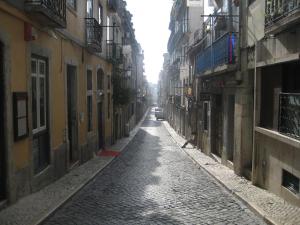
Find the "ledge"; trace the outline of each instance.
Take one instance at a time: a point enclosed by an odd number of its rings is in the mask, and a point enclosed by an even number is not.
[[[232,72],[236,70],[237,70],[237,66],[236,64],[230,65],[226,64],[224,65],[218,66],[213,69],[207,70],[201,74],[197,74],[197,77],[204,77],[218,75],[226,73]]]
[[[256,127],[255,130],[257,132],[261,134],[263,134],[278,141],[282,142],[296,148],[300,149],[300,141],[297,140],[293,138],[283,135],[276,131],[274,131],[260,127]]]
[[[265,66],[277,64],[291,61],[299,60],[300,56],[300,54],[299,53],[295,53],[293,54],[289,54],[278,58],[274,58],[258,62],[256,66],[259,67],[265,67]]]

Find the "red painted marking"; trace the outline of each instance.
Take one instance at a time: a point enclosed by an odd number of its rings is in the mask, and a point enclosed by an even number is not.
[[[120,152],[109,150],[103,150],[99,152],[98,151],[97,156],[112,157],[116,157],[120,155]]]

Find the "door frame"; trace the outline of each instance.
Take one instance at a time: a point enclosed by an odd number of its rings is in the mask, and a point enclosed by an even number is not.
[[[34,159],[34,155],[32,154],[32,175],[35,178],[40,177],[44,175],[47,176],[47,172],[52,165],[53,161],[52,160],[53,158],[51,144],[52,140],[51,139],[51,120],[52,122],[51,113],[51,108],[50,110],[51,105],[50,103],[51,99],[50,94],[51,96],[50,89],[50,57],[47,55],[38,54],[37,52],[32,49],[30,56],[30,64],[28,65],[31,65],[32,59],[37,60],[37,69],[38,67],[38,62],[40,61],[44,61],[45,65],[45,91],[46,97],[45,99],[46,103],[45,105],[46,109],[46,113],[45,117],[46,121],[45,125],[45,129],[40,130],[36,132],[33,131],[32,124],[30,125],[31,129],[30,134],[32,142],[33,143],[34,138],[38,137],[39,136],[44,133],[45,133],[46,139],[47,137],[48,161],[47,166],[38,171],[35,171]],[[32,73],[30,68],[30,90],[28,91],[30,100],[29,108],[31,113],[31,122],[32,120],[32,90],[31,83]],[[31,149],[32,153],[33,153],[33,146],[31,146]]]
[[[96,92],[96,106],[97,112],[96,116],[97,126],[97,140],[98,142],[97,151],[100,150],[100,139],[99,128],[100,130],[99,123],[99,111],[101,111],[101,119],[102,139],[102,147],[105,147],[105,127],[106,117],[105,112],[106,94],[105,96],[106,90],[106,85],[107,83],[105,78],[105,74],[101,66],[97,66],[96,71],[96,88],[95,86]],[[99,108],[99,104],[101,104],[101,108]],[[101,96],[100,93],[100,92],[102,92]]]
[[[103,111],[103,107],[104,103],[100,101],[98,101],[97,104],[97,121],[98,127],[97,125],[98,132],[96,133],[98,133],[97,137],[98,141],[98,149],[96,150],[100,150],[100,148],[104,148],[105,146],[105,128],[104,130],[105,124],[105,117]],[[102,134],[101,137],[100,137],[100,131],[99,133],[100,128],[102,130],[101,133]],[[100,112],[101,114],[101,118],[99,118]],[[102,139],[102,143],[100,141],[100,138],[101,138]],[[100,147],[100,143],[103,145],[101,146]],[[101,119],[101,123],[100,125],[100,121]],[[100,104],[100,108],[99,106]],[[100,126],[101,124],[101,128]]]
[[[12,106],[11,89],[11,70],[9,69],[11,66],[11,58],[10,51],[11,47],[10,42],[10,36],[0,29],[0,42],[2,43],[3,57],[3,68],[4,78],[3,82],[4,90],[4,96],[5,101],[4,106],[4,116],[5,120],[3,125],[5,130],[12,131],[13,127],[13,120],[12,116],[13,114],[11,104]],[[13,131],[4,133],[5,146],[3,147],[5,156],[6,166],[6,170],[5,174],[6,178],[5,185],[5,197],[6,197],[3,201],[4,205],[0,204],[0,208],[5,205],[6,200],[10,202],[15,202],[16,198],[15,193],[16,193],[16,189],[14,181],[14,171],[13,156],[12,151],[8,150],[13,148]]]
[[[78,92],[79,88],[78,75],[78,63],[77,63],[73,60],[66,60],[65,65],[65,77],[64,75],[65,81],[65,119],[65,131],[66,129],[65,135],[65,139],[67,146],[66,163],[68,170],[71,170],[74,166],[78,165],[81,157],[79,146],[79,132],[78,127],[79,123],[78,118],[79,120],[78,109]],[[76,137],[77,135],[76,141],[76,145],[78,153],[78,159],[73,162],[70,161],[70,144],[68,126],[68,98],[68,66],[76,68],[75,69],[75,86],[74,84],[75,92],[75,101],[76,107],[75,105],[76,111],[76,120],[75,124],[76,128]]]
[[[5,71],[5,59],[4,61],[5,56],[4,43],[1,42],[1,39],[0,42],[0,70],[0,76],[4,76],[0,78],[0,90],[2,90],[0,94],[0,101],[2,102],[0,110],[2,110],[1,115],[0,113],[1,118],[0,118],[3,122],[2,126],[0,128],[3,132],[5,130],[6,124],[6,109],[7,107],[5,103],[6,89],[5,80],[6,82]],[[0,152],[0,156],[1,164],[0,173],[1,178],[3,175],[4,183],[2,187],[0,187],[1,195],[3,194],[2,198],[0,198],[0,201],[6,200],[7,196],[8,187],[7,183],[8,179],[7,178],[7,138],[6,132],[4,132],[0,134],[1,135],[0,140],[1,147],[3,150],[3,152]]]
[[[211,154],[215,155],[220,158],[222,158],[223,146],[223,110],[224,112],[223,105],[223,95],[221,94],[214,94],[212,97],[211,107],[210,126],[211,131],[210,132],[210,150]],[[213,139],[217,138],[217,140]],[[217,101],[220,100],[220,102]]]

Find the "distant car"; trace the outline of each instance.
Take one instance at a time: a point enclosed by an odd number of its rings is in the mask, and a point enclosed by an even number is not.
[[[158,107],[156,108],[155,109],[155,114],[156,120],[160,119],[164,119],[164,113],[162,108]]]

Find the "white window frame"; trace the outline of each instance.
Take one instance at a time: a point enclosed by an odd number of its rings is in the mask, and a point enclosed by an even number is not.
[[[46,77],[47,71],[47,65],[45,60],[34,58],[32,58],[31,61],[36,63],[36,73],[31,72],[31,78],[34,77],[36,78],[36,105],[37,113],[36,111],[37,119],[36,117],[37,123],[37,128],[33,129],[32,130],[33,134],[36,134],[47,129],[47,75]],[[41,94],[40,85],[40,79],[44,79],[44,95],[45,93],[44,99],[45,103],[44,111],[45,125],[43,126],[41,126],[41,118],[40,99]],[[44,64],[44,74],[41,73],[40,68],[40,63]]]
[[[93,0],[87,0],[86,3],[86,8],[87,6],[86,10],[86,14],[88,18],[93,18],[94,12],[93,13],[94,9],[93,4],[94,4]],[[89,7],[89,4],[87,3],[91,3],[90,7],[91,6],[91,12],[87,11],[90,9]],[[91,15],[88,14],[91,13]]]
[[[107,41],[110,41],[110,26],[109,28],[110,24],[110,18],[111,17],[107,16],[107,26],[106,30],[107,34]]]

